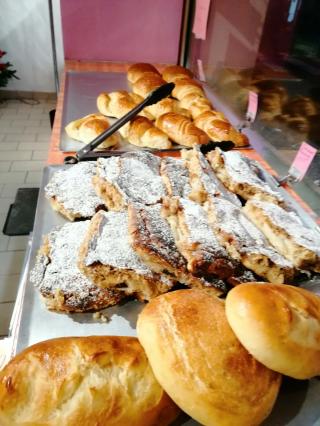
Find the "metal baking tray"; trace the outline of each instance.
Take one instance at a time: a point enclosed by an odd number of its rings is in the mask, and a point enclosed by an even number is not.
[[[51,208],[49,201],[45,197],[44,188],[56,170],[66,169],[73,166],[60,165],[58,166],[48,166],[44,170],[37,208],[33,235],[31,241],[31,246],[27,253],[25,264],[21,277],[10,333],[13,340],[12,355],[37,342],[57,337],[70,336],[105,335],[119,335],[136,336],[135,328],[137,317],[144,305],[140,302],[130,301],[121,306],[110,307],[104,310],[110,321],[104,324],[93,318],[93,313],[69,314],[61,314],[48,311],[41,302],[38,290],[33,287],[29,280],[29,272],[33,268],[36,256],[44,235],[51,231],[55,226],[62,225],[67,221]],[[320,424],[320,406],[319,402],[320,386],[320,380],[314,379],[307,381],[298,381],[285,378],[275,406],[271,414],[262,425],[269,426],[315,426]],[[181,425],[194,426],[199,424],[186,416],[181,421],[175,422],[175,426]],[[316,226],[311,219],[307,220],[307,215],[300,209],[298,214],[309,227]],[[285,193],[285,200],[289,201],[293,209],[298,204]]]
[[[131,91],[127,78],[126,73],[96,72],[90,72],[68,71],[66,74],[65,85],[65,89],[60,140],[60,150],[64,152],[72,152],[77,151],[84,147],[84,144],[68,137],[65,131],[65,126],[72,121],[93,113],[98,113],[96,102],[99,94],[103,92],[111,92],[121,90]],[[153,150],[149,148],[141,148],[128,143],[117,131],[117,136],[119,140],[117,145],[108,149],[108,152],[113,151],[118,153],[121,152],[134,151],[144,149]],[[216,99],[211,89],[205,83],[201,82],[207,97],[216,106]],[[178,151],[186,147],[174,143],[172,149],[164,151]],[[239,120],[230,120],[234,126],[238,125]],[[116,119],[108,117],[110,124],[113,124]]]

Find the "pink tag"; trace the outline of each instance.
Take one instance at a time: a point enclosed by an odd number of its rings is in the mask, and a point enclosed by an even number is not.
[[[308,144],[303,142],[300,147],[291,166],[288,173],[299,181],[301,181],[305,175],[308,170],[313,159],[317,152],[317,149]]]
[[[249,91],[248,106],[246,115],[247,121],[248,119],[251,123],[252,122],[255,120],[257,114],[258,106],[258,95],[257,93],[253,91]]]
[[[192,30],[195,35],[196,38],[199,39],[205,40],[206,38],[207,24],[209,12],[210,4],[210,0],[196,0],[195,13],[194,21],[193,26],[193,30]]]
[[[204,74],[203,64],[201,59],[197,59],[198,73],[198,77],[200,81],[204,81],[204,82],[206,81],[205,72]]]

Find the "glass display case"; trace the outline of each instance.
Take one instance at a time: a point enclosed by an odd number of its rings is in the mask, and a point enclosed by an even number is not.
[[[235,3],[231,0],[212,0],[210,4],[205,35],[191,34],[187,64],[211,86],[233,118],[235,124],[241,124],[244,120],[247,107],[249,90],[258,93],[258,117],[251,126],[259,136],[250,140],[251,145],[255,148],[280,176],[285,176],[302,142],[306,142],[318,149],[320,144],[320,10],[315,0],[241,0]],[[320,212],[320,153],[319,150],[302,182],[292,184],[295,190],[314,211],[319,220]],[[193,16],[197,15],[194,9]]]

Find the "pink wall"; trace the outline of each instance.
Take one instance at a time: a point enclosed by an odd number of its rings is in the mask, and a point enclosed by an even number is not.
[[[65,58],[70,59],[102,61],[123,61],[134,62],[141,61],[159,63],[177,63],[178,59],[180,35],[183,5],[183,0],[61,0],[62,23]]]

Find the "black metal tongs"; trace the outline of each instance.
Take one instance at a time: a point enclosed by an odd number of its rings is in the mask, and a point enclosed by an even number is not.
[[[81,160],[85,160],[88,153],[98,146],[108,137],[109,137],[125,124],[138,114],[141,110],[148,106],[152,105],[158,102],[162,99],[170,95],[174,87],[174,83],[166,83],[156,89],[147,96],[143,101],[130,111],[118,120],[105,131],[98,136],[92,141],[86,145],[73,156],[67,156],[64,161],[65,164],[75,164]]]

